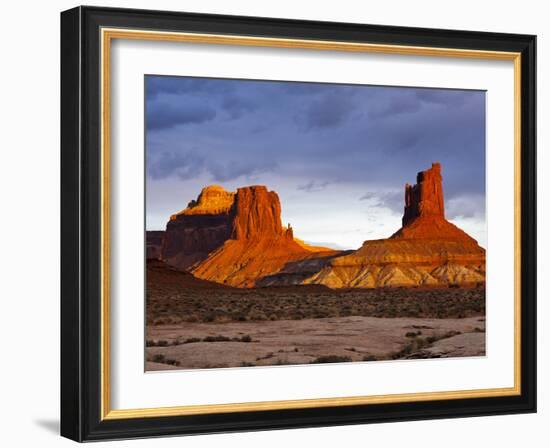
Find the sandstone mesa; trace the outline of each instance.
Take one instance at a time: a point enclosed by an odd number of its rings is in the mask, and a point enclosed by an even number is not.
[[[307,284],[319,284],[334,288],[373,288],[380,287],[474,285],[485,282],[485,251],[473,238],[445,219],[443,188],[440,163],[433,163],[430,169],[418,173],[416,185],[405,185],[405,203],[402,227],[387,239],[365,241],[356,251],[340,251],[308,245],[294,236],[292,228],[281,224],[281,205],[277,193],[262,186],[239,187],[236,192],[228,192],[221,186],[213,185],[204,188],[196,200],[191,201],[185,209],[171,216],[164,232],[158,231],[147,232],[147,258],[160,260],[178,269],[188,271],[198,278],[237,287],[273,286]]]

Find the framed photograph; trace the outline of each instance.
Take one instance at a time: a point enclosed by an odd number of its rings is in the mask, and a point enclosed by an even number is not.
[[[61,434],[78,441],[536,412],[536,347],[535,36],[88,7],[79,7],[61,13],[62,324]]]

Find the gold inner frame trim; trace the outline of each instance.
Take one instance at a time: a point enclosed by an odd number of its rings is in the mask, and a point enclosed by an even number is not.
[[[346,42],[205,34],[149,31],[130,29],[101,28],[101,37],[101,219],[101,354],[101,420],[194,415],[220,413],[294,409],[390,403],[510,396],[521,394],[521,190],[521,53],[448,48],[426,47]],[[112,39],[121,39],[264,47],[392,54],[402,55],[501,60],[513,61],[514,65],[514,241],[514,282],[514,387],[500,388],[344,397],[202,405],[125,409],[111,409],[110,370],[110,156],[110,52]]]

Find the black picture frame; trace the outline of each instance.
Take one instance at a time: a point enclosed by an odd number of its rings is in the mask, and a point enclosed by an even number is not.
[[[536,412],[536,92],[536,36],[525,35],[293,20],[92,7],[78,7],[61,13],[61,422],[61,435],[79,441],[128,438],[357,424],[380,422]],[[101,234],[100,71],[100,31],[103,27],[250,36],[324,41],[353,42],[439,48],[516,52],[521,54],[521,356],[521,394],[512,396],[278,410],[120,419],[101,419],[101,264],[100,241]]]

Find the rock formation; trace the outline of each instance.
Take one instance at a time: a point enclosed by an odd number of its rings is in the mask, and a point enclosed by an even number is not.
[[[233,207],[235,194],[227,192],[221,187],[214,185],[203,189],[196,200],[191,201],[185,209],[171,216],[166,228],[162,250],[162,259],[170,265],[182,269],[186,269],[207,258],[209,254],[220,246],[231,237],[232,231]]]
[[[196,201],[191,201],[186,209],[172,216],[166,227],[161,258],[170,265],[180,269],[189,271],[199,278],[240,287],[253,287],[259,279],[280,272],[289,263],[300,260],[338,253],[329,249],[309,248],[306,244],[294,242],[292,227],[282,227],[280,201],[276,192],[267,190],[266,186],[252,186],[240,188],[235,192],[226,192],[221,186],[210,186],[203,189]]]
[[[405,205],[401,228],[388,239],[367,241],[356,251],[348,255],[334,258],[316,274],[306,280],[305,283],[323,284],[330,287],[361,287],[408,286],[438,286],[474,284],[485,281],[485,250],[478,245],[476,240],[445,219],[441,170],[440,163],[434,163],[431,168],[417,174],[417,185],[405,185]]]
[[[434,163],[428,170],[418,173],[416,185],[405,185],[405,203],[402,227],[388,239],[365,241],[359,250],[345,252],[310,246],[295,237],[291,226],[284,227],[281,222],[281,205],[277,193],[262,186],[251,186],[240,188],[235,192],[228,192],[219,186],[209,186],[203,189],[196,200],[191,201],[185,209],[171,216],[164,233],[147,232],[147,258],[159,259],[178,269],[187,271],[201,279],[238,287],[295,285],[300,284],[321,284],[332,288],[473,285],[485,282],[485,252],[472,237],[445,219],[443,188],[440,164]]]
[[[405,207],[402,222],[403,227],[408,225],[417,218],[431,216],[440,218],[444,218],[444,202],[442,184],[441,167],[439,163],[433,163],[431,168],[417,174],[417,183],[413,186],[407,183],[405,186]]]
[[[164,231],[146,231],[146,256],[147,260],[159,260],[161,257],[163,240],[164,236]]]

